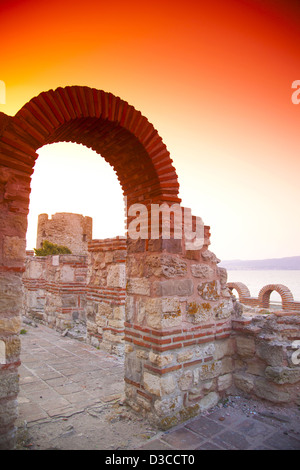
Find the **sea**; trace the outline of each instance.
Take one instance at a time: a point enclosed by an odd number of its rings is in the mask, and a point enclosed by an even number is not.
[[[293,295],[295,301],[300,301],[300,270],[231,270],[227,269],[228,281],[226,282],[241,282],[245,284],[250,291],[251,297],[257,297],[261,288],[268,284],[282,284],[289,288]],[[273,291],[270,298],[271,302],[278,303],[276,302],[281,302],[281,297],[277,292]]]

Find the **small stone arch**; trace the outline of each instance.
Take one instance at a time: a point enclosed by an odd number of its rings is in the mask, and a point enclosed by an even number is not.
[[[288,309],[290,308],[289,303],[294,301],[293,295],[291,291],[285,286],[281,284],[270,284],[263,287],[258,294],[259,306],[263,308],[269,308],[270,300],[271,293],[274,291],[278,292],[281,297],[282,301],[282,308],[284,309]]]
[[[227,287],[230,289],[231,293],[234,288],[238,293],[239,295],[239,300],[242,301],[242,299],[246,298],[250,298],[251,296],[250,292],[248,288],[244,283],[238,282],[231,282],[227,283]]]

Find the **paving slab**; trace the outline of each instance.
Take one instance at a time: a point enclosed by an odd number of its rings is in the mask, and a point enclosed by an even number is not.
[[[19,435],[23,435],[18,448],[43,449],[129,449],[151,451],[183,450],[195,452],[201,450],[300,450],[300,413],[298,408],[286,410],[241,397],[230,397],[223,404],[165,432],[160,431],[123,404],[124,392],[124,360],[71,338],[63,337],[56,331],[39,324],[37,328],[26,326],[27,333],[21,337],[20,392],[18,398],[19,409],[18,428]]]

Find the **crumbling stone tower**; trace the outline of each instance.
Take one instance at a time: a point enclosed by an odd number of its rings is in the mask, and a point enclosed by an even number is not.
[[[47,214],[40,214],[38,218],[37,238],[36,247],[41,248],[44,240],[61,245],[66,246],[71,250],[72,254],[81,255],[87,254],[88,248],[88,244],[92,239],[92,218],[78,214],[68,213],[55,213],[50,220]]]

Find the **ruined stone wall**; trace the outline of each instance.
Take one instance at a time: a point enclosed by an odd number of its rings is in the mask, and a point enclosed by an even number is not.
[[[37,238],[36,247],[41,248],[44,239],[56,244],[66,246],[71,250],[72,254],[80,255],[87,254],[88,248],[88,244],[92,239],[92,218],[78,214],[66,213],[55,213],[50,220],[47,214],[40,214],[38,218]]]
[[[238,319],[233,319],[232,323],[233,327],[234,355],[234,372],[233,377],[234,385],[238,393],[279,404],[289,405],[293,404],[300,405],[300,315],[292,312],[280,312],[272,314],[249,316],[245,315]]]
[[[76,255],[59,255],[43,257],[27,256],[25,270],[23,277],[24,300],[23,303],[23,314],[31,318],[36,319],[60,331],[71,328],[76,320],[85,323],[86,291],[87,269],[87,257],[82,255]]]
[[[94,240],[89,243],[87,287],[87,305],[86,309],[87,323],[87,339],[90,344],[120,356],[124,355],[124,331],[125,309],[126,283],[126,256],[127,252],[125,239],[121,237],[117,237],[113,239],[99,240]]]
[[[215,405],[231,386],[233,369],[231,330],[232,299],[226,285],[226,271],[216,266],[219,261],[209,249],[209,227],[205,227],[205,240],[202,250],[185,251],[184,240],[128,240],[126,316],[125,329],[126,350],[125,363],[125,377],[127,402],[138,412],[146,415],[164,430]]]
[[[248,288],[244,283],[238,282],[231,282],[226,285],[231,291],[236,290],[238,294],[240,303],[247,306],[253,307],[257,307],[261,309],[270,309],[270,296],[273,291],[279,292],[282,300],[282,309],[289,311],[293,310],[300,312],[300,302],[294,301],[293,295],[289,288],[281,284],[269,284],[261,288],[259,292],[258,297],[252,297]]]

